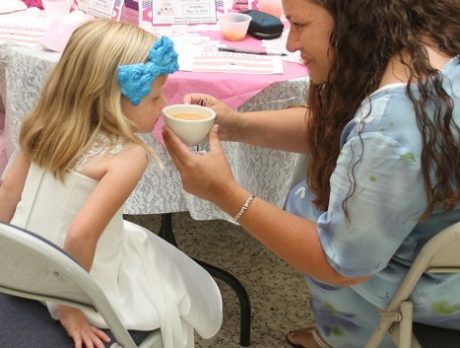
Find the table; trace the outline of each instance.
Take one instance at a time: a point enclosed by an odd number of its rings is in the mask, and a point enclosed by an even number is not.
[[[7,44],[0,44],[0,96],[3,100],[5,111],[6,152],[10,158],[17,149],[17,140],[20,123],[22,119],[32,107],[48,74],[60,55],[35,47],[29,47]],[[156,163],[151,163],[143,178],[125,204],[124,214],[156,214],[185,211],[189,211],[192,217],[197,220],[223,219],[231,221],[230,217],[213,204],[186,193],[182,190],[179,176],[162,144],[149,135],[142,135],[143,139],[156,151],[165,165],[163,172]],[[281,207],[289,190],[303,173],[305,161],[302,155],[250,146],[238,143],[224,142],[223,147],[238,181],[258,196]],[[254,75],[259,79],[278,80],[249,97],[250,93],[245,94],[249,99],[241,105],[236,105],[237,99],[233,98],[239,90],[241,75],[231,74],[205,74],[178,72],[170,77],[165,92],[170,102],[180,102],[183,94],[190,91],[201,92],[209,92],[219,81],[229,89],[228,97],[224,99],[228,104],[243,111],[284,108],[289,105],[303,102],[307,81],[305,77],[293,78],[289,76],[287,81],[283,81],[282,76],[268,75],[264,76]],[[188,86],[182,88],[178,94],[179,86]]]

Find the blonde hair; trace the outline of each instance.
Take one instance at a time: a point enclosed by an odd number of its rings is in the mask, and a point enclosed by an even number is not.
[[[52,71],[46,82],[36,105],[23,122],[19,138],[21,149],[30,160],[51,171],[56,177],[63,179],[66,173],[73,167],[80,156],[98,133],[102,131],[111,137],[120,137],[129,143],[138,144],[144,147],[148,153],[155,154],[134,132],[134,125],[124,114],[121,107],[121,94],[117,78],[117,70],[119,65],[138,63],[146,61],[150,50],[157,37],[136,26],[104,19],[95,19],[84,24],[73,33],[59,61]]]

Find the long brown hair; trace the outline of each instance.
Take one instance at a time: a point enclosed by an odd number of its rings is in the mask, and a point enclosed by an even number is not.
[[[333,61],[327,82],[323,84],[311,84],[307,98],[311,113],[307,131],[307,150],[311,159],[307,171],[307,181],[316,198],[314,202],[317,207],[325,211],[328,207],[330,191],[330,178],[335,168],[340,149],[340,136],[345,126],[354,116],[362,101],[377,89],[390,58],[399,54],[410,73],[410,78],[406,91],[413,104],[422,138],[423,146],[421,161],[425,188],[429,204],[421,218],[428,216],[437,202],[443,202],[445,209],[451,209],[460,199],[460,132],[452,117],[453,102],[441,85],[438,71],[431,67],[426,49],[419,38],[422,33],[431,38],[436,46],[447,55],[455,56],[460,54],[460,1],[454,0],[312,0],[327,9],[336,24],[330,38]],[[429,102],[435,103],[434,117],[426,112],[426,106]],[[415,83],[421,97],[416,98],[410,88],[410,83]],[[354,193],[356,182],[352,183],[348,198]],[[433,167],[435,176],[433,184],[429,177]],[[402,52],[407,53],[408,60],[402,57]],[[346,213],[346,202],[342,202]],[[353,182],[353,172],[350,176]]]
[[[156,37],[137,26],[103,19],[96,19],[81,26],[72,35],[59,61],[50,74],[43,88],[37,104],[23,122],[19,139],[22,150],[30,160],[48,169],[57,177],[62,179],[68,170],[72,168],[79,156],[92,141],[98,132],[102,131],[112,138],[120,137],[129,143],[142,145],[149,153],[154,154],[134,133],[134,126],[124,114],[121,107],[121,93],[117,79],[118,65],[144,62]]]

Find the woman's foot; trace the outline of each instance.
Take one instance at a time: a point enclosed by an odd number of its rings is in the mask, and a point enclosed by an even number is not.
[[[292,347],[297,348],[319,348],[330,347],[324,342],[323,342],[317,331],[313,328],[304,328],[302,329],[294,330],[289,332],[286,336],[286,340]]]

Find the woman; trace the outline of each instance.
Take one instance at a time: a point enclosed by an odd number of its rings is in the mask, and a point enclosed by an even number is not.
[[[281,111],[239,113],[208,95],[193,94],[185,97],[185,101],[210,106],[218,112],[217,124],[209,134],[210,148],[206,156],[193,156],[168,128],[164,129],[165,142],[181,177],[184,189],[214,203],[231,215],[252,235],[293,266],[305,273],[311,296],[311,308],[315,314],[316,328],[293,331],[286,338],[293,347],[363,347],[378,321],[378,309],[385,307],[422,246],[440,230],[460,219],[460,41],[460,3],[456,0],[283,0],[284,11],[291,25],[287,46],[290,51],[299,51],[309,71],[310,83],[307,100],[308,108],[294,108]],[[309,159],[305,181],[294,187],[286,200],[286,212],[256,197],[235,181],[219,143],[219,139],[306,153]],[[415,322],[460,330],[460,276],[444,275],[424,277],[418,285],[413,299]],[[394,346],[388,336],[382,347]]]

